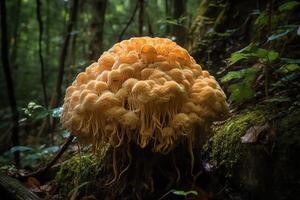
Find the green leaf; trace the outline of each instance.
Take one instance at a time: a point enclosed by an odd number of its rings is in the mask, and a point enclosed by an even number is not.
[[[232,56],[229,58],[229,66],[230,66],[240,61],[241,60],[248,58],[252,55],[243,53],[238,52],[236,52],[230,55]]]
[[[198,194],[198,192],[193,190],[189,191],[175,190],[171,190],[172,193],[179,196],[186,196],[190,194],[197,196]]]
[[[237,78],[241,78],[242,74],[242,72],[241,72],[242,70],[239,71],[233,71],[229,72],[224,76],[221,78],[221,82],[224,83]]]
[[[50,146],[52,147],[48,147],[44,149],[43,148],[42,154],[56,153],[59,149],[59,147],[57,146]]]
[[[294,30],[292,29],[288,29],[283,32],[278,33],[274,34],[272,34],[272,35],[268,37],[268,41],[272,41],[282,37],[286,35],[292,31]]]
[[[300,64],[300,59],[296,59],[286,58],[281,58],[281,60],[289,64]]]
[[[282,66],[277,70],[282,73],[287,73],[296,71],[300,70],[300,66],[297,64],[287,64]]]
[[[71,134],[69,131],[65,130],[64,130],[62,134],[63,138],[68,138]]]
[[[37,104],[34,102],[29,102],[27,107],[30,109],[35,109],[43,107],[42,106]]]
[[[41,159],[41,155],[38,153],[33,153],[35,154],[30,154],[25,156],[24,159],[30,162],[34,161],[39,160]]]
[[[279,6],[278,10],[281,12],[291,11],[292,10],[298,6],[300,5],[300,2],[296,1],[290,1],[288,2],[287,2],[283,4],[280,6]]]
[[[279,53],[274,51],[269,51],[265,49],[255,47],[253,43],[250,43],[249,45],[242,49],[236,52],[232,53],[230,58],[228,59],[229,63],[229,66],[234,64],[244,59],[255,58],[259,58],[264,59],[265,62],[272,62],[276,60],[279,56]]]
[[[253,50],[253,48],[255,48],[254,44],[252,43],[251,43],[242,49],[236,52],[242,53],[245,52],[249,52]]]
[[[20,152],[31,151],[31,152],[35,150],[34,149],[30,147],[26,146],[15,146],[11,148],[10,151],[12,153],[14,153],[18,151]]]
[[[292,81],[298,78],[297,74],[296,73],[293,73],[289,74],[280,79],[282,81]]]
[[[272,50],[268,52],[267,55],[268,61],[271,63],[279,58],[279,53]]]
[[[243,69],[238,71],[233,71],[229,72],[224,76],[221,78],[221,82],[224,83],[234,79],[241,78],[246,78],[251,80],[252,81],[257,71],[258,73],[259,69],[254,67],[250,67],[252,68]]]
[[[22,109],[24,112],[24,114],[28,116],[28,119],[31,119],[36,120],[44,118],[48,116],[51,112],[49,110],[42,106],[37,104],[34,102],[29,102],[26,108],[22,108]]]
[[[242,102],[249,99],[253,98],[254,94],[254,92],[251,87],[251,84],[248,82],[243,82],[241,83],[234,84],[230,86],[229,85],[229,90],[231,94],[229,98],[230,101],[233,102]]]
[[[35,113],[34,112],[33,118],[36,119],[42,119],[48,116],[50,113],[48,110],[43,110],[45,109],[38,111]]]
[[[259,58],[266,58],[268,54],[268,51],[266,49],[260,48],[256,48],[258,49],[253,50],[253,54],[252,55]]]
[[[255,22],[255,25],[259,27],[263,27],[267,25],[268,23],[268,17],[265,12],[262,12],[258,17]]]
[[[63,109],[62,107],[59,107],[52,110],[52,117],[55,118],[60,118],[62,113]]]

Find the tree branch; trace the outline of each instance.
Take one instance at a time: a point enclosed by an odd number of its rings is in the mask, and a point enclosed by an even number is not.
[[[52,159],[50,162],[48,162],[46,166],[32,173],[31,173],[18,177],[21,180],[25,180],[30,177],[34,177],[40,180],[42,179],[42,178],[60,158],[64,153],[73,141],[74,137],[73,135],[70,135],[67,140],[59,151]]]
[[[120,42],[122,39],[126,31],[130,25],[133,21],[139,6],[139,0],[137,0],[137,2],[132,15],[131,17],[122,31],[119,37],[118,41]]]

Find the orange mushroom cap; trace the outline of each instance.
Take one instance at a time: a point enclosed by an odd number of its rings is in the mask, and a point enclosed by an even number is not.
[[[116,147],[125,142],[132,141],[143,147],[151,144],[155,151],[162,152],[169,150],[181,136],[190,137],[194,134],[202,134],[195,131],[195,127],[210,125],[214,121],[222,119],[228,112],[228,106],[225,95],[213,76],[201,68],[189,54],[186,50],[169,39],[161,38],[140,37],[126,40],[116,44],[110,49],[102,54],[97,63],[93,63],[77,76],[72,85],[67,89],[63,107],[63,113],[61,119],[62,125],[83,141],[95,144],[102,142],[106,142]]]

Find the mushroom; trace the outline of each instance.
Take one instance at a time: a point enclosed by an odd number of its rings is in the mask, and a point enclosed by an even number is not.
[[[103,141],[116,148],[125,143],[134,142],[142,148],[149,146],[156,152],[164,153],[170,151],[182,137],[186,137],[192,144],[195,134],[199,134],[197,127],[207,127],[214,121],[224,118],[228,112],[228,105],[226,101],[226,96],[213,76],[209,72],[202,69],[188,53],[185,49],[168,39],[162,38],[138,37],[117,43],[110,49],[102,54],[98,61],[86,68],[85,72],[79,73],[72,85],[67,89],[64,101],[61,124],[81,141],[85,141],[96,146]]]

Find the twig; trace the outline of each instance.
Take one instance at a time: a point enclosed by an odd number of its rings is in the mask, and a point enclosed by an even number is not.
[[[20,177],[17,177],[21,180],[25,180],[29,177],[33,177],[38,178],[43,177],[49,170],[59,159],[67,149],[73,141],[74,137],[75,136],[71,135],[67,138],[67,140],[60,150],[55,156],[45,167],[41,168],[38,170],[32,173],[30,173]]]
[[[39,27],[39,33],[38,48],[40,63],[40,67],[41,79],[42,89],[44,100],[44,105],[47,109],[48,107],[48,96],[46,87],[45,68],[43,55],[42,48],[42,43],[44,28],[42,19],[41,14],[41,2],[40,0],[36,0],[36,15]],[[46,125],[50,126],[50,118],[48,115],[46,118],[45,125],[43,122],[43,126]],[[54,133],[55,132],[51,131],[51,141],[53,145],[54,143]],[[42,130],[44,129],[43,127]]]
[[[137,2],[132,15],[131,17],[122,31],[119,37],[118,41],[120,42],[122,39],[126,31],[130,25],[132,23],[138,9],[139,5],[139,0],[137,0]]]

